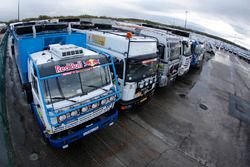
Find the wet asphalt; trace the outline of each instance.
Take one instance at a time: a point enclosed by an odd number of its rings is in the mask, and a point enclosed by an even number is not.
[[[229,114],[229,98],[232,96],[238,97],[250,103],[250,65],[234,56],[228,55],[218,51],[215,56],[210,59],[206,58],[202,69],[193,69],[185,76],[177,79],[176,83],[170,87],[157,89],[154,97],[146,104],[133,111],[119,114],[119,121],[112,126],[93,133],[71,145],[68,149],[64,150],[56,149],[52,148],[44,142],[39,131],[38,126],[22,92],[15,62],[12,56],[8,54],[6,65],[6,89],[7,111],[11,141],[14,153],[12,160],[19,166],[45,166],[49,167],[80,166],[105,166],[109,167],[116,166],[142,166],[197,167],[201,166],[218,167],[245,167],[250,166],[250,126]]]
[[[7,38],[4,36],[5,35],[0,33],[0,166],[11,166],[15,165],[11,163],[12,155],[11,143],[9,141],[8,124],[6,111],[5,104],[5,95],[4,97],[5,91],[4,84],[5,76],[4,72],[5,62],[6,46]]]

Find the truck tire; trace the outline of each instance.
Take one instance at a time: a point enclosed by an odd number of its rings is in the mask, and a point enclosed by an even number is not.
[[[29,104],[33,102],[33,98],[31,85],[29,82],[27,85],[26,83],[23,87],[25,91],[26,95],[27,101]]]
[[[201,69],[201,63],[203,62],[200,62],[196,65],[196,69],[199,70]]]
[[[14,45],[11,45],[11,51],[12,55],[15,55],[15,50]]]

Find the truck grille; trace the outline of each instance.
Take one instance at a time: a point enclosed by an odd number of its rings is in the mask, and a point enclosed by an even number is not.
[[[64,130],[66,130],[81,124],[86,122],[97,117],[110,110],[110,109],[113,104],[108,105],[110,106],[103,107],[98,109],[94,111],[79,117],[75,120],[65,125],[61,125],[61,126],[55,128],[54,133],[56,133],[60,132]]]
[[[179,66],[179,64],[177,64],[171,67],[169,73],[171,74],[169,75],[173,75],[177,74]]]

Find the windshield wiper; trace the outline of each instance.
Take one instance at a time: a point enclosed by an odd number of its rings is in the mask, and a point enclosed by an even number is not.
[[[110,91],[102,87],[100,87],[93,85],[82,85],[84,86],[92,88],[101,89],[105,91],[105,92]]]
[[[88,94],[87,92],[84,92],[79,95],[81,97]]]
[[[65,97],[53,97],[49,98],[45,98],[48,99],[54,99],[58,100],[56,99],[61,100],[66,100],[72,102],[77,102],[77,101],[69,99],[68,99]]]

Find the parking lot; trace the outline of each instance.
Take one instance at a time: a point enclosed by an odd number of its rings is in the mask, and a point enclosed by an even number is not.
[[[131,112],[124,113],[120,113],[119,121],[112,126],[93,133],[83,139],[72,144],[68,149],[64,150],[56,149],[52,148],[43,141],[37,124],[31,112],[22,92],[16,66],[12,57],[8,56],[7,61],[6,78],[7,112],[8,116],[10,136],[14,154],[13,159],[18,166],[61,166],[162,166],[183,166],[187,167],[202,166],[234,167],[239,166],[250,166],[250,126],[246,123],[234,117],[229,114],[231,97],[238,97],[240,100],[249,102],[250,96],[250,65],[234,56],[230,56],[221,52],[217,52],[215,56],[210,59],[206,58],[202,70],[193,69],[185,76],[178,79],[175,84],[167,88],[161,88],[157,90],[152,100],[148,103]]]

